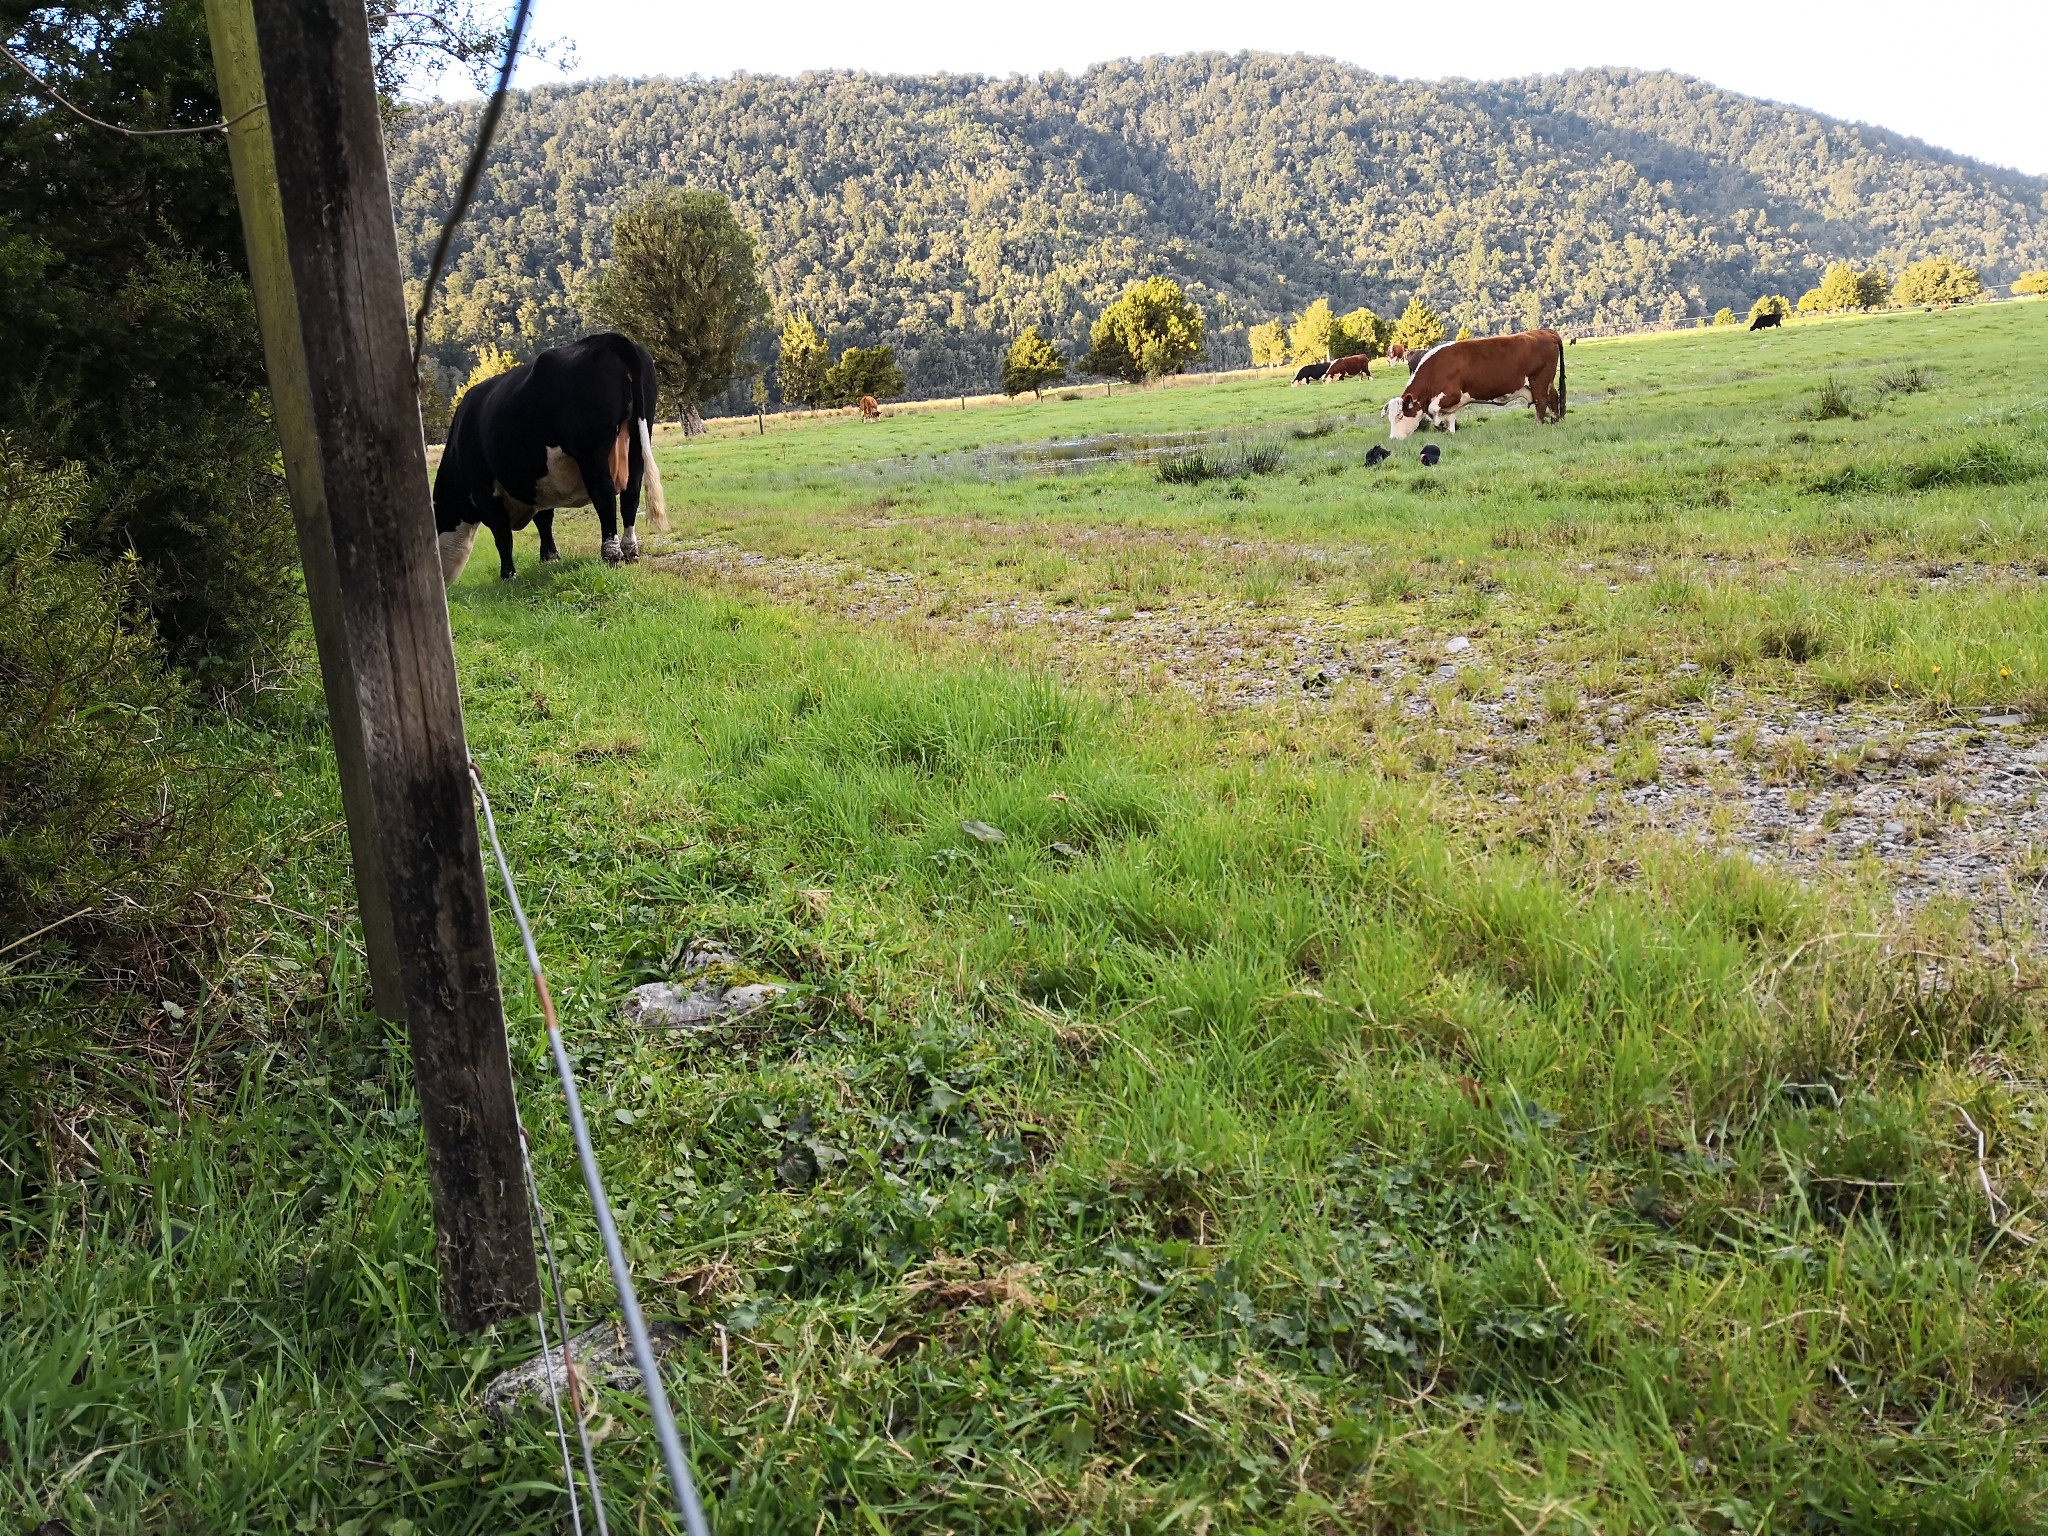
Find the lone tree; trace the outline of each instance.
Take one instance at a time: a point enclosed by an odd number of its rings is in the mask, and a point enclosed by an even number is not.
[[[1903,269],[1893,290],[1894,297],[1901,305],[1940,304],[1966,302],[1981,295],[1983,287],[1979,272],[1944,256],[1912,263]]]
[[[595,319],[640,341],[653,355],[663,397],[687,422],[701,402],[725,391],[742,372],[752,372],[744,359],[748,342],[765,315],[766,297],[758,276],[759,257],[755,239],[740,225],[727,198],[718,193],[665,188],[637,199],[618,216],[613,229],[614,256],[590,287],[588,306]]]
[[[830,365],[830,352],[825,338],[808,318],[794,314],[785,323],[779,340],[778,371],[783,398],[813,409],[827,398],[825,382]]]
[[[1188,363],[1202,354],[1206,325],[1201,311],[1171,278],[1152,277],[1131,284],[1118,299],[1108,306],[1092,327],[1090,349],[1080,365],[1084,373],[1113,375],[1135,383],[1184,371]]]
[[[1748,311],[1747,322],[1752,324],[1763,314],[1777,314],[1781,320],[1793,312],[1792,302],[1785,295],[1765,295],[1758,298]]]
[[[1278,318],[1249,328],[1247,336],[1252,362],[1255,367],[1277,366],[1287,362],[1287,322],[1283,319]]]
[[[906,379],[897,363],[893,346],[880,345],[868,348],[848,348],[826,373],[824,379],[824,398],[830,404],[847,404],[869,395],[880,401],[900,396],[906,388]]]
[[[1389,345],[1399,344],[1409,351],[1425,350],[1445,340],[1449,333],[1445,320],[1418,296],[1411,299],[1389,338]]]
[[[1714,327],[1733,327],[1737,322],[1732,308],[1724,306],[1717,310],[1713,316],[1712,323]]]
[[[2037,270],[2024,273],[2011,284],[2010,291],[2016,296],[2033,295],[2048,295],[2048,270]]]
[[[1292,361],[1297,365],[1324,362],[1342,354],[1335,350],[1339,323],[1327,299],[1319,298],[1308,305],[1290,328],[1289,339]]]
[[[1824,312],[1834,312],[1874,308],[1885,303],[1890,291],[1890,280],[1879,267],[1859,272],[1848,262],[1836,262],[1828,266],[1817,289],[1813,290],[1814,308]]]
[[[1066,363],[1059,351],[1033,325],[1017,337],[1009,349],[1002,369],[1001,386],[1005,395],[1011,398],[1030,390],[1036,399],[1042,399],[1043,386],[1065,378],[1067,370]]]
[[[1358,307],[1336,322],[1331,335],[1332,356],[1340,357],[1362,354],[1378,356],[1383,353],[1386,341],[1392,330],[1391,322],[1383,320],[1368,308]]]

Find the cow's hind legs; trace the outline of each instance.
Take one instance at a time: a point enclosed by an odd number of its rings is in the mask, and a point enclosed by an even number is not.
[[[557,561],[561,558],[554,534],[554,512],[552,508],[542,508],[535,512],[534,524],[540,540],[539,559],[544,563]]]
[[[615,564],[629,558],[623,548],[619,537],[617,492],[607,486],[591,485],[594,505],[599,518],[601,534],[600,554],[606,563]]]

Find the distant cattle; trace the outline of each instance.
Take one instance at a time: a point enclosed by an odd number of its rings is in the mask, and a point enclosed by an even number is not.
[[[881,414],[879,404],[873,396],[862,396],[859,402],[859,409],[862,420],[866,422],[879,420]]]
[[[1368,468],[1376,467],[1392,456],[1390,450],[1382,444],[1376,444],[1365,454],[1365,463]]]
[[[1783,312],[1774,308],[1758,313],[1749,326],[1750,331],[1780,327],[1783,319]]]
[[[1561,420],[1566,407],[1566,375],[1563,340],[1556,331],[1540,330],[1450,343],[1431,350],[1416,369],[1402,395],[1388,402],[1386,409],[1392,439],[1399,440],[1410,436],[1425,419],[1454,433],[1457,411],[1474,402],[1503,403],[1523,397],[1529,400],[1540,423]]]
[[[1296,385],[1323,380],[1330,368],[1330,362],[1324,362],[1308,364],[1299,367],[1292,382]]]
[[[653,360],[645,348],[618,333],[601,333],[541,353],[533,361],[470,387],[456,407],[434,483],[433,500],[444,583],[452,585],[469,558],[480,525],[491,527],[500,556],[502,580],[514,576],[512,533],[533,523],[539,531],[542,561],[559,559],[552,528],[555,509],[596,505],[601,533],[601,554],[609,563],[638,557],[635,523],[643,483],[648,493],[650,528],[660,532],[668,528],[662,487],[651,439],[657,389]]]
[[[1370,357],[1366,354],[1356,354],[1329,363],[1323,382],[1334,382],[1353,377],[1370,377],[1369,367]]]
[[[1448,344],[1439,342],[1433,348],[1410,347],[1396,343],[1388,349],[1387,356],[1389,360],[1403,362],[1412,377],[1430,354]]]

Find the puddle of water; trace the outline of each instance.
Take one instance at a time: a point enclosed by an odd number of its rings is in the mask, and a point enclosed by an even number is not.
[[[862,472],[894,479],[965,474],[989,479],[1009,474],[1080,473],[1121,464],[1157,465],[1211,449],[1271,445],[1285,449],[1305,448],[1355,425],[1360,418],[1348,415],[1309,423],[1263,425],[1156,434],[1108,434],[1024,443],[996,444],[951,454],[883,460],[861,467]]]

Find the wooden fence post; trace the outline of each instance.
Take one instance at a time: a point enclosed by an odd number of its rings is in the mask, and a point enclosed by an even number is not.
[[[499,985],[446,604],[436,555],[428,475],[363,0],[205,0],[224,116],[269,103],[229,131],[230,152],[341,782],[376,1008],[407,1023],[421,1103],[446,1316],[462,1332],[535,1310],[539,1295]]]

